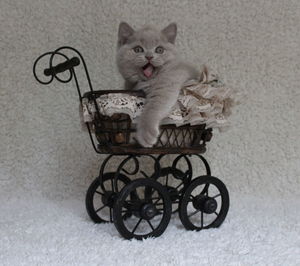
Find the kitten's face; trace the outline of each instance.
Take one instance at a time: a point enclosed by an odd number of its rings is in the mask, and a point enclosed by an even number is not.
[[[125,79],[133,83],[140,81],[144,81],[155,77],[167,62],[171,61],[176,57],[176,53],[174,43],[176,35],[176,24],[171,24],[163,30],[160,31],[151,26],[147,26],[135,32],[127,23],[121,23],[119,27],[119,34],[117,58],[118,69]]]

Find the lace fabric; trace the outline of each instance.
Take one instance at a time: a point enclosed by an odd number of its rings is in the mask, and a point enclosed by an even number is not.
[[[217,128],[224,129],[229,126],[228,118],[231,113],[231,109],[234,105],[235,102],[233,96],[235,91],[221,83],[216,74],[208,74],[207,71],[203,73],[203,78],[201,82],[193,80],[186,83],[182,89],[176,104],[173,107],[170,113],[162,122],[162,124],[175,124],[179,126],[187,124],[196,125],[205,123],[208,128]],[[142,112],[145,104],[145,98],[134,96],[123,93],[110,93],[105,95],[100,96],[96,100],[100,113],[107,116],[111,116],[116,113],[124,113],[129,115],[134,124]],[[92,122],[96,111],[94,103],[85,98],[84,98],[82,103],[83,119],[84,122]]]

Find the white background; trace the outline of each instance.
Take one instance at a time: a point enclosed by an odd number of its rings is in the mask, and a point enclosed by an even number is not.
[[[86,60],[95,89],[120,89],[123,81],[116,70],[115,59],[118,23],[125,20],[135,28],[149,22],[161,28],[174,21],[178,24],[177,45],[186,59],[199,66],[204,63],[215,70],[227,84],[238,89],[244,97],[241,104],[235,109],[232,118],[232,128],[226,133],[215,133],[205,156],[211,164],[213,175],[220,177],[227,186],[236,203],[248,197],[261,200],[253,210],[271,207],[264,203],[284,199],[292,205],[299,201],[300,165],[299,161],[300,151],[299,131],[300,113],[299,73],[300,67],[300,4],[299,0],[281,1],[277,0],[269,1],[199,1],[195,0],[167,1],[79,1],[0,0],[0,7],[0,102],[0,188],[3,213],[9,217],[5,224],[18,220],[15,213],[8,210],[16,205],[5,205],[6,202],[24,203],[25,194],[33,203],[35,197],[43,201],[58,199],[77,202],[82,205],[71,204],[68,208],[77,210],[89,226],[83,204],[86,189],[97,174],[98,168],[103,157],[94,153],[87,134],[81,130],[78,109],[78,99],[74,84],[65,85],[55,82],[48,86],[37,84],[32,73],[32,66],[36,56],[64,45],[70,45],[81,51]],[[238,208],[231,211],[237,216],[229,218],[239,224],[235,219],[240,213]],[[285,203],[278,210],[282,216],[286,216]],[[3,254],[9,264],[11,254],[8,250]],[[299,223],[287,221],[294,225],[293,230],[299,230]],[[18,222],[9,229],[18,227]],[[34,211],[29,220],[36,215]],[[178,264],[182,262],[178,256]]]

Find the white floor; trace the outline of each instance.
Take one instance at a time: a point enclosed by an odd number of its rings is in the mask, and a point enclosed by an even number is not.
[[[30,195],[25,193],[9,199],[4,195],[0,196],[0,265],[148,265],[286,265],[300,265],[300,199],[258,198],[253,196],[237,195],[231,195],[231,207],[226,220],[220,228],[197,232],[186,231],[181,225],[178,217],[174,216],[166,231],[160,238],[141,241],[131,241],[123,240],[119,235],[113,224],[93,224],[88,217],[85,210],[84,199],[52,200],[39,196]]]

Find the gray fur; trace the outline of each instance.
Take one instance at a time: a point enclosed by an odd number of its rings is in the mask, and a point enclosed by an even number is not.
[[[159,125],[162,119],[166,117],[176,102],[179,92],[185,82],[192,79],[200,80],[200,70],[181,60],[178,55],[174,44],[177,32],[177,27],[175,23],[172,23],[161,31],[152,26],[146,26],[139,30],[135,31],[126,22],[121,22],[119,28],[119,33],[117,57],[117,64],[120,72],[125,80],[125,89],[141,89],[145,91],[147,96],[144,110],[137,124],[137,139],[140,144],[145,147],[151,147],[156,143],[159,132]],[[143,68],[149,61],[155,67],[152,75],[148,79],[143,73]],[[133,51],[136,46],[141,46],[145,51],[137,53]],[[164,52],[160,54],[154,51],[159,46],[164,47]],[[145,56],[153,57],[150,61]]]

